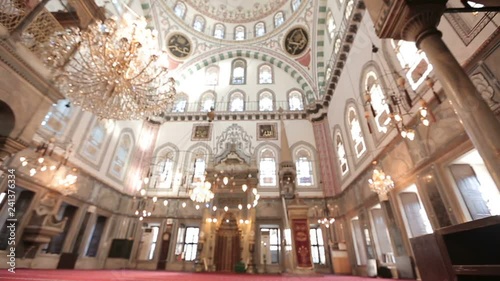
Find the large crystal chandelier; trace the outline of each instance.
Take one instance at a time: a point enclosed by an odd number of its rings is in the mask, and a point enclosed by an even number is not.
[[[391,180],[391,176],[387,175],[380,169],[375,168],[373,171],[372,178],[368,180],[370,189],[380,195],[385,195],[394,188],[394,183],[392,179]]]
[[[100,118],[121,120],[142,119],[163,112],[173,101],[176,94],[173,78],[166,77],[167,71],[167,61],[165,52],[158,50],[157,46],[156,31],[152,31],[146,28],[146,22],[144,18],[129,20],[123,18],[118,21],[109,18],[103,22],[98,21],[88,26],[86,30],[82,31],[74,29],[57,34],[44,49],[43,54],[47,64],[59,70],[55,78],[56,84],[60,90],[73,103],[94,114]]]
[[[198,183],[197,183],[193,189],[191,190],[190,195],[191,200],[198,203],[206,203],[210,201],[214,198],[214,194],[211,189],[211,183],[207,181],[202,181]]]

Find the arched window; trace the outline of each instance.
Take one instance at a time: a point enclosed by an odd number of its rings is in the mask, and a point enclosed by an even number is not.
[[[200,111],[203,112],[208,112],[213,108],[215,108],[215,97],[214,93],[210,92],[207,92],[202,95],[200,99]]]
[[[192,163],[193,171],[192,183],[196,183],[203,182],[205,179],[205,171],[206,167],[207,159],[206,160],[207,153],[206,151],[200,148],[193,153]]]
[[[153,174],[153,187],[158,188],[172,188],[174,177],[174,168],[176,157],[176,151],[171,147],[167,147],[158,153],[157,158],[157,162],[156,162]]]
[[[243,93],[238,91],[237,92],[233,92],[230,96],[229,101],[229,108],[228,110],[232,112],[243,111],[244,111],[244,103],[245,97]]]
[[[336,28],[336,25],[334,19],[333,14],[331,10],[329,10],[327,14],[327,20],[326,25],[327,23],[327,29],[330,41],[331,40],[335,37],[334,36]]]
[[[186,5],[182,2],[178,1],[175,6],[174,8],[174,12],[179,18],[184,19],[184,18],[186,11]]]
[[[274,109],[274,98],[272,93],[268,91],[265,91],[259,94],[259,111],[273,111]]]
[[[334,53],[337,54],[338,54],[341,46],[341,39],[339,38],[338,37],[335,41],[334,49]]]
[[[345,19],[349,19],[352,13],[354,4],[353,0],[349,0],[346,5],[345,11],[344,15]]]
[[[218,84],[219,74],[219,67],[214,65],[207,67],[205,73],[205,85],[216,85]]]
[[[295,160],[297,175],[297,186],[313,186],[313,168],[311,152],[306,149],[302,148],[295,153]]]
[[[337,131],[335,135],[335,143],[337,155],[341,172],[342,176],[343,176],[348,173],[349,169],[348,165],[347,156],[343,140],[340,131]]]
[[[229,84],[237,85],[241,85],[246,83],[246,63],[245,61],[241,59],[237,59],[232,62],[232,68],[231,83]]]
[[[364,81],[364,86],[369,96],[371,110],[374,115],[374,120],[376,124],[377,130],[380,132],[386,133],[388,129],[388,125],[390,122],[390,112],[388,104],[386,102],[385,96],[380,83],[378,79],[377,75],[374,71],[370,71],[366,73]]]
[[[205,27],[205,20],[202,16],[198,15],[197,14],[194,18],[193,24],[193,28],[196,30],[200,32],[203,32]]]
[[[325,77],[325,82],[328,83],[329,83],[331,77],[332,71],[331,67],[329,65],[326,70]]]
[[[276,186],[276,156],[274,152],[270,149],[263,149],[260,154],[259,165],[259,182],[260,186]]]
[[[304,109],[303,102],[303,98],[301,93],[297,91],[293,91],[289,93],[288,100],[289,106],[289,110],[302,110]]]
[[[90,130],[84,141],[80,150],[80,155],[95,164],[97,164],[100,155],[104,146],[106,135],[106,129],[103,122],[99,121],[100,120],[96,120],[93,126]]]
[[[259,84],[272,84],[273,82],[273,71],[271,66],[267,64],[264,64],[260,66],[258,70],[259,71],[258,76],[259,74]]]
[[[351,139],[353,143],[355,153],[357,158],[359,158],[363,155],[366,150],[366,147],[364,139],[360,122],[357,114],[355,109],[351,105],[348,109],[347,117],[348,125],[350,131]]]
[[[280,11],[276,13],[274,17],[274,27],[276,28],[283,24],[284,22],[284,13],[281,11]]]
[[[245,27],[240,25],[240,26],[235,27],[234,41],[235,40],[242,40],[246,39],[246,34]]]
[[[415,90],[423,83],[434,67],[429,62],[425,52],[418,50],[414,42],[409,42],[401,40],[395,41],[391,40],[392,45],[396,53],[397,58],[401,66],[406,72],[406,77],[412,89]]]
[[[46,115],[44,119],[41,123],[43,129],[47,131],[52,135],[63,135],[66,129],[68,123],[73,111],[69,101],[65,99],[62,99],[57,102],[57,104],[53,104],[51,109]]]
[[[292,0],[292,4],[291,2],[292,7],[292,11],[295,11],[293,12],[298,11],[296,10],[300,7],[301,1],[302,0]]]
[[[188,100],[188,96],[185,94],[181,94],[177,95],[174,101],[172,108],[172,112],[185,112],[186,110]]]
[[[216,23],[214,27],[214,32],[213,36],[216,38],[220,39],[224,39],[225,35],[225,26],[223,24],[219,23]]]
[[[125,172],[127,165],[129,159],[131,154],[134,143],[132,135],[128,132],[122,132],[118,140],[118,144],[115,150],[115,152],[112,158],[110,166],[108,171],[110,175],[121,181],[124,179]]]
[[[255,26],[255,36],[258,37],[265,35],[266,32],[265,27],[265,23],[263,22],[258,22]]]

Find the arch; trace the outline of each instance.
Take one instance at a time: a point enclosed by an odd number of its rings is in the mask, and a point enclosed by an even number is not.
[[[197,59],[195,58],[186,62],[178,68],[177,73],[179,73],[179,81],[183,80],[187,81],[189,76],[209,65],[215,64],[226,59],[241,58],[250,58],[267,62],[289,74],[300,86],[300,88],[303,92],[307,103],[311,103],[315,101],[317,97],[316,93],[312,90],[314,83],[309,73],[307,72],[294,61],[290,61],[290,58],[278,52],[270,50],[264,53],[263,53],[261,48],[250,46],[244,46],[237,50],[234,49],[234,47],[228,46],[205,52]]]
[[[246,95],[243,91],[239,90],[235,90],[228,94],[228,106],[227,110],[231,112],[240,112],[245,110],[245,105]]]
[[[287,94],[287,99],[289,110],[304,110],[304,97],[302,92],[297,89],[291,89]]]
[[[370,116],[368,123],[369,122],[372,134],[378,142],[385,136],[389,129],[389,123],[391,122],[390,115],[390,110],[385,92],[387,88],[378,65],[375,61],[368,61],[363,67],[360,78],[360,92],[361,98],[364,102],[366,107],[366,116]]]
[[[340,125],[336,124],[333,129],[333,142],[334,146],[335,154],[337,158],[337,166],[342,179],[346,177],[350,172],[349,158],[348,156],[350,153],[350,146],[346,145],[345,139],[341,129]]]
[[[107,151],[111,140],[111,136],[107,131],[104,124],[98,120],[94,115],[90,120],[86,129],[86,133],[79,142],[78,153],[77,155],[79,159],[98,170],[99,170],[103,162],[105,153],[102,151]]]
[[[195,15],[192,26],[193,28],[194,29],[200,32],[204,32],[206,23],[206,21],[203,16],[199,15]]]
[[[216,93],[212,91],[207,91],[201,95],[199,101],[199,106],[198,111],[205,112],[207,112],[211,110],[211,108],[215,108],[215,106],[217,98]]]
[[[2,122],[0,122],[0,135],[1,137],[5,137],[9,136],[14,129],[15,125],[15,116],[14,112],[10,106],[6,103],[4,101],[0,100],[0,120],[2,120]]]
[[[113,155],[110,161],[107,172],[108,176],[120,182],[123,182],[128,169],[130,165],[130,159],[132,155],[135,148],[135,138],[133,130],[129,128],[126,128],[121,131],[116,143]]]
[[[271,111],[275,110],[276,106],[276,100],[274,92],[269,89],[264,89],[259,92],[258,93],[257,97],[259,109],[257,110],[262,111]]]
[[[259,183],[260,187],[277,187],[278,185],[279,158],[279,154],[280,150],[266,143],[266,144],[258,146],[259,150],[256,149],[256,160],[259,171]]]
[[[246,38],[246,30],[245,26],[241,25],[239,25],[235,27],[234,32],[234,40],[240,41],[241,40],[245,40]]]
[[[211,85],[209,86],[218,85],[220,70],[219,66],[217,65],[209,65],[211,66],[207,66],[205,70],[205,85]]]
[[[309,143],[304,141],[300,141],[293,144],[290,148],[295,165],[296,163],[297,180],[296,178],[297,187],[303,186],[310,187],[316,186],[319,181],[319,168],[320,170],[318,158],[317,151],[315,147]]]
[[[266,26],[264,22],[261,21],[256,23],[254,28],[255,36],[256,37],[260,37],[265,35],[266,33]]]
[[[232,85],[242,85],[246,84],[247,67],[247,63],[246,60],[239,58],[232,60],[231,67],[231,79],[229,84]]]
[[[185,4],[181,1],[177,1],[173,9],[175,16],[176,14],[179,18],[184,19],[186,14],[187,9]]]
[[[336,24],[333,15],[333,13],[330,8],[328,11],[326,17],[326,25],[327,35],[330,41],[330,43],[333,39],[335,34],[336,28]]]
[[[180,94],[176,95],[175,99],[172,105],[171,106],[171,112],[184,112],[186,111],[189,100],[189,96],[185,93],[178,93]]]
[[[344,116],[345,127],[347,132],[350,137],[348,138],[349,140],[350,147],[352,147],[355,161],[357,164],[366,154],[367,148],[366,137],[365,139],[366,134],[363,127],[361,118],[359,114],[359,111],[354,100],[350,99],[346,104]]]
[[[150,184],[152,184],[154,188],[172,188],[176,179],[177,166],[179,162],[179,148],[174,144],[169,142],[163,144],[155,149],[154,156],[154,166],[150,167],[151,173]]]
[[[273,20],[274,24],[274,28],[276,28],[280,26],[284,23],[285,19],[284,13],[283,11],[279,11],[274,15]]]
[[[273,84],[274,82],[274,70],[272,66],[268,63],[263,63],[258,66],[258,71],[257,75],[258,79],[257,83],[260,84]]]
[[[213,155],[212,150],[208,144],[200,142],[198,142],[189,147],[186,154],[184,162],[184,170],[186,174],[187,172],[187,177],[184,181],[188,186],[193,183],[201,181],[201,177],[204,175],[204,171],[202,176],[201,172],[201,168],[205,170],[209,163],[212,163],[213,159]]]
[[[214,26],[214,31],[213,36],[218,39],[224,39],[225,37],[225,29],[226,29],[224,24],[220,23],[216,23]]]

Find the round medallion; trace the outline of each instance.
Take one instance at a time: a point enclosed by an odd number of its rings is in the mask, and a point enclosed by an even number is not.
[[[300,55],[306,50],[308,45],[308,41],[309,41],[307,32],[304,28],[300,27],[295,27],[297,28],[294,28],[288,32],[285,38],[284,46],[287,53],[291,55],[296,56]]]
[[[191,44],[189,40],[183,35],[178,33],[171,35],[168,40],[168,49],[171,55],[178,59],[184,59],[190,54],[191,50]]]

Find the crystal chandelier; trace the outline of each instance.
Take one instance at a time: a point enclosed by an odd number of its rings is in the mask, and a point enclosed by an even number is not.
[[[376,168],[373,171],[372,178],[368,180],[370,189],[380,195],[385,195],[394,188],[394,183],[390,176],[385,174],[380,168],[380,170]]]
[[[190,199],[195,202],[200,203],[206,203],[210,201],[214,198],[214,194],[211,190],[211,183],[207,181],[202,181],[198,183],[197,183],[190,193]]]
[[[66,196],[77,192],[78,190],[76,183],[78,178],[76,174],[77,170],[67,166],[67,161],[71,152],[71,143],[67,145],[67,147],[63,157],[61,160],[56,160],[52,157],[55,147],[55,138],[51,137],[46,143],[45,141],[36,147],[34,156],[30,153],[22,155],[18,158],[22,166],[29,170],[29,176],[33,177],[38,174],[42,175],[51,176],[52,180],[49,186]]]
[[[156,31],[152,31],[146,28],[146,22],[144,18],[129,20],[124,18],[119,21],[108,19],[103,22],[98,21],[88,26],[86,30],[71,29],[64,32],[56,34],[44,48],[42,52],[46,64],[57,69],[58,73],[55,77],[55,82],[61,92],[66,94],[67,98],[73,103],[94,114],[100,118],[120,120],[143,119],[162,112],[173,102],[176,94],[174,78],[166,78],[167,70],[167,61],[165,52],[158,50],[157,46]]]

